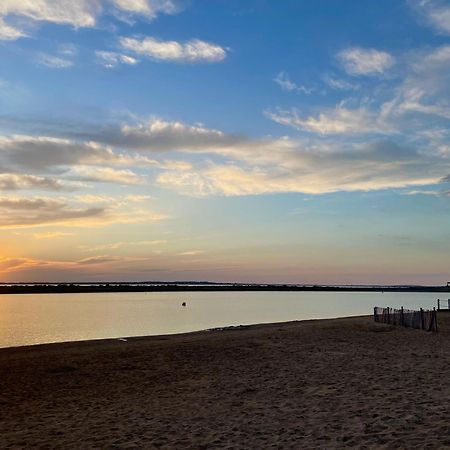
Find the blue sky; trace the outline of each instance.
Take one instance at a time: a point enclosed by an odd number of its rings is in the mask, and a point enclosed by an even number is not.
[[[320,283],[444,283],[450,275],[449,249],[450,209],[450,2],[434,0],[410,1],[287,1],[79,0],[2,0],[0,7],[0,221],[0,277],[3,281],[124,279],[129,280],[162,279]]]

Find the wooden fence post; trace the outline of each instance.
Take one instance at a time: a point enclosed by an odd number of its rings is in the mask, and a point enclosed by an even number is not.
[[[437,303],[438,311],[440,310],[440,299],[437,299]]]
[[[401,310],[401,325],[404,326],[404,309],[402,305]]]
[[[423,310],[424,309],[420,308],[420,314],[421,328],[422,330],[425,329],[424,319],[423,314]]]
[[[434,331],[438,332],[437,318],[437,314],[435,309],[433,306],[433,317],[434,327]]]
[[[390,318],[389,311],[389,307],[387,307],[387,323],[390,324]]]

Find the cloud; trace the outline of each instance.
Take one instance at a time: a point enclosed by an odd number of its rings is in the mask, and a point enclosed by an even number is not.
[[[175,41],[164,41],[158,40],[152,37],[148,37],[141,39],[122,37],[120,40],[120,44],[123,49],[130,51],[142,56],[146,56],[158,61],[164,61],[182,63],[208,63],[219,62],[225,59],[227,54],[226,49],[216,44],[211,43],[195,39],[182,43]]]
[[[78,264],[84,265],[89,264],[101,264],[119,261],[123,259],[119,257],[105,256],[94,256],[96,257],[91,257],[83,259],[79,261],[78,260]]]
[[[308,136],[274,138],[270,136],[255,138],[230,134],[202,125],[153,118],[99,130],[85,136],[87,140],[81,142],[59,138],[24,136],[0,137],[0,165],[9,168],[13,165],[24,170],[57,172],[62,179],[133,184],[147,180],[165,188],[173,189],[183,194],[201,197],[219,195],[252,195],[287,192],[314,194],[348,191],[408,188],[439,184],[450,172],[449,152],[445,151],[446,131],[427,127],[427,123],[416,122],[407,142],[402,132],[404,126],[411,130],[410,117],[400,111],[406,111],[405,96],[414,81],[425,80],[427,75],[422,73],[411,63],[410,81],[401,83],[394,92],[396,97],[374,107],[369,101],[357,108],[347,107],[344,103],[315,115],[301,115],[296,110],[272,113],[272,119],[308,132]],[[125,222],[135,217],[150,221],[154,219],[151,212],[139,209],[129,214],[131,202],[119,197],[115,203],[119,209],[111,210],[114,199],[90,198],[89,203],[105,210],[100,223]],[[126,151],[174,154],[189,161],[156,161],[139,154],[130,154]],[[427,54],[431,61],[444,60],[444,50]],[[85,204],[82,194],[71,199]],[[440,63],[432,71],[440,74],[443,68]],[[85,209],[76,204],[67,206],[73,209]],[[156,173],[150,173],[145,169],[156,169]]]
[[[192,125],[177,121],[172,122],[155,118],[121,126],[114,130],[101,131],[95,138],[101,142],[78,143],[62,140],[62,149],[45,154],[55,141],[45,138],[45,150],[40,162],[51,159],[57,168],[63,163],[72,168],[67,174],[92,179],[108,178],[111,182],[132,184],[142,181],[133,171],[102,171],[105,165],[138,167],[144,170],[145,164],[140,163],[142,156],[131,156],[125,153],[116,154],[116,148],[155,153],[176,153],[182,155],[200,153],[210,157],[194,158],[187,164],[151,164],[147,166],[158,170],[154,178],[157,184],[192,196],[235,195],[252,195],[282,192],[297,192],[315,194],[343,191],[370,190],[419,186],[438,183],[450,172],[450,159],[441,146],[428,148],[422,144],[419,152],[414,145],[379,138],[389,136],[400,141],[404,138],[397,131],[393,113],[383,110],[373,111],[366,107],[351,109],[340,105],[317,116],[303,117],[290,113],[273,118],[312,133],[308,138],[274,138],[269,136],[258,139],[229,134],[197,124]],[[77,149],[83,149],[77,157],[69,160],[63,153],[66,145],[73,150],[69,154],[73,157]],[[441,132],[423,136],[419,139],[445,139],[446,134]],[[13,155],[21,161],[22,137]],[[108,201],[95,198],[90,203],[107,205]],[[355,138],[362,134],[368,135],[364,143]],[[122,199],[116,199],[117,204],[123,204]]]
[[[65,56],[69,57],[73,57],[77,55],[78,51],[77,47],[74,44],[70,43],[64,43],[58,45],[58,53]]]
[[[185,251],[178,254],[181,256],[195,256],[200,255],[205,253],[205,251],[203,250],[192,250],[190,251]]]
[[[15,40],[25,36],[27,35],[23,32],[5,23],[3,19],[0,16],[0,40]]]
[[[435,29],[435,31],[441,34],[450,34],[450,6],[447,2],[432,0],[413,0],[409,2],[422,19],[423,18],[425,23]]]
[[[435,128],[440,126],[448,130],[447,120],[450,119],[450,108],[448,87],[450,82],[450,45],[444,45],[431,50],[423,50],[412,52],[405,63],[406,73],[398,85],[393,90],[394,94],[393,98],[385,102],[381,109],[387,120],[399,122],[403,119],[404,132],[411,133],[411,119],[415,120],[414,132],[421,133],[430,133]],[[440,122],[440,118],[445,120]]]
[[[0,16],[22,16],[35,21],[43,21],[61,24],[68,24],[77,27],[91,27],[95,25],[95,21],[96,15],[101,11],[101,2],[97,0],[77,0],[76,2],[69,0],[3,0],[0,3]]]
[[[227,196],[295,192],[310,194],[319,194],[343,191],[365,191],[437,184],[447,174],[450,167],[450,160],[433,154],[419,152],[413,148],[382,140],[374,141],[369,144],[343,144],[333,141],[302,141],[285,138],[277,140],[268,139],[257,142],[237,144],[233,151],[225,150],[224,154],[233,155],[234,159],[226,164],[210,162],[196,167],[196,170],[162,172],[157,178],[157,183],[183,194],[200,197],[219,195]]]
[[[175,1],[167,0],[49,0],[0,0],[0,39],[7,40],[14,40],[27,35],[22,28],[27,27],[27,23],[44,22],[71,26],[75,28],[90,28],[96,26],[100,14],[116,11],[130,15],[140,15],[151,21],[160,14],[176,14],[180,9]]]
[[[28,258],[0,258],[0,271],[3,273],[7,273],[16,271],[25,270],[32,268],[39,265],[39,261]]]
[[[9,190],[32,189],[57,190],[67,189],[67,186],[59,180],[54,178],[44,177],[26,174],[13,174],[9,173],[3,174],[0,173],[0,190]]]
[[[359,85],[340,78],[333,77],[327,74],[322,77],[322,81],[328,86],[333,89],[346,91],[355,90],[359,89]]]
[[[135,203],[144,202],[150,200],[152,197],[148,195],[129,195],[125,196],[125,201],[128,202],[137,202]]]
[[[113,203],[109,205],[94,206],[87,208],[81,208],[65,199],[57,199],[45,197],[0,197],[0,212],[2,219],[0,223],[0,228],[40,227],[50,225],[85,227],[100,227],[113,224],[153,223],[167,218],[167,215],[144,209],[136,209],[132,208],[120,209],[123,205]]]
[[[73,61],[67,59],[52,55],[44,53],[39,53],[36,60],[37,60],[38,64],[43,65],[47,67],[59,69],[63,69],[68,68],[73,66]]]
[[[87,183],[113,183],[121,185],[136,185],[147,184],[150,169],[168,169],[185,170],[191,167],[190,162],[175,160],[155,160],[137,153],[131,154],[122,148],[138,150],[154,145],[169,145],[174,142],[167,131],[161,133],[148,123],[125,130],[119,127],[110,132],[101,132],[95,137],[109,141],[112,145],[91,141],[77,141],[58,137],[17,135],[7,136],[0,136],[0,188],[7,190],[32,189],[49,190],[71,190],[85,188]],[[129,168],[137,168],[148,173],[138,174]],[[167,123],[167,127],[176,129],[179,125]],[[190,130],[195,138],[196,129]],[[180,142],[184,139],[180,135]]]
[[[41,232],[33,233],[32,235],[34,238],[39,240],[44,239],[53,239],[62,237],[73,236],[74,234],[75,233],[71,233],[56,231],[50,231],[46,232]]]
[[[421,189],[415,189],[404,193],[404,195],[412,196],[419,195],[429,196],[436,197],[445,197],[450,196],[450,191],[427,190]]]
[[[78,141],[56,137],[42,136],[14,135],[10,136],[0,136],[0,164],[9,168],[13,168],[36,171],[46,171],[67,166],[71,167],[76,165],[123,166],[160,167],[166,167],[171,165],[170,161],[160,162],[138,155],[131,155],[127,153],[114,151],[111,147],[97,142],[89,141]],[[121,132],[116,130],[119,137]]]
[[[98,281],[100,279],[109,279],[112,281],[126,274],[126,278],[131,280],[136,278],[136,273],[143,278],[150,278],[160,273],[162,269],[147,269],[154,262],[154,258],[123,257],[103,255],[93,257],[77,260],[49,260],[19,257],[17,258],[0,258],[0,270],[2,274],[8,274],[10,281],[16,280],[20,282],[26,279],[36,280],[37,279],[49,282],[63,282],[70,279]],[[166,270],[170,273],[170,269],[166,263]]]
[[[115,141],[116,145],[122,145],[134,149],[156,152],[182,150],[203,151],[229,145],[240,140],[237,136],[228,135],[219,130],[207,128],[202,125],[189,125],[179,121],[167,121],[156,118],[131,125],[122,125],[120,137],[119,135]]]
[[[344,68],[348,74],[356,76],[363,75],[374,75],[381,74],[391,67],[395,63],[395,59],[388,53],[374,49],[367,49],[356,47],[349,48],[342,51],[337,55],[344,67]]]
[[[2,217],[0,228],[13,228],[34,226],[38,226],[48,224],[60,224],[75,223],[79,221],[84,221],[101,217],[106,211],[101,208],[90,208],[86,209],[72,208],[63,201],[45,198],[36,198],[0,197],[0,212]]]
[[[30,237],[30,236],[37,240],[46,239],[53,239],[57,238],[70,236],[74,236],[74,233],[63,232],[59,231],[46,231],[44,232],[37,232],[33,233],[25,232],[15,232],[12,234],[19,236],[26,236]]]
[[[445,7],[435,8],[431,8],[428,12],[428,18],[431,24],[439,31],[445,34],[450,34],[450,5]]]
[[[294,91],[298,93],[310,94],[316,89],[312,88],[306,88],[305,86],[294,84],[296,83],[292,82],[289,76],[286,72],[282,71],[277,74],[277,75],[274,79],[275,83],[276,83],[280,86],[282,90],[289,91]]]
[[[266,112],[266,117],[280,124],[313,133],[318,133],[323,135],[334,134],[360,134],[375,133],[388,134],[393,132],[391,125],[381,122],[381,118],[377,117],[375,113],[363,107],[355,109],[349,109],[339,105],[334,109],[320,113],[317,118],[312,116],[306,117],[301,117],[298,110],[292,109],[288,111]]]
[[[106,68],[111,69],[116,67],[121,64],[130,65],[135,65],[139,63],[139,60],[133,57],[126,55],[114,52],[104,51],[97,51],[95,52],[98,62]]]
[[[109,250],[115,250],[132,246],[152,246],[165,244],[168,242],[165,240],[150,240],[152,241],[146,240],[148,241],[137,241],[125,242],[121,241],[97,246],[83,245],[78,247],[84,252],[95,252]]]
[[[428,48],[411,51],[401,57],[402,63],[396,70],[396,77],[383,81],[383,83],[359,86],[360,100],[355,96],[343,100],[333,108],[325,107],[302,111],[297,108],[286,110],[281,109],[265,110],[266,117],[278,123],[298,130],[323,136],[334,135],[347,139],[350,143],[358,136],[373,134],[378,136],[395,135],[399,142],[418,141],[423,145],[442,155],[450,155],[448,143],[449,132],[448,121],[450,117],[450,100],[448,87],[450,83],[450,45],[443,45],[433,49]],[[325,83],[333,84],[330,79],[324,78]]]
[[[88,204],[97,203],[110,203],[122,204],[126,205],[130,203],[139,203],[147,201],[151,199],[152,197],[148,195],[128,195],[121,197],[114,197],[102,195],[82,194],[84,195],[78,195],[74,198],[79,202]]]
[[[133,14],[139,14],[145,16],[150,19],[154,19],[159,13],[168,14],[176,14],[180,9],[179,5],[175,1],[169,0],[113,0],[114,5],[119,9],[125,12]]]
[[[72,169],[72,172],[76,174],[76,178],[81,181],[116,183],[122,185],[136,185],[145,183],[145,177],[140,176],[128,169],[119,170],[106,167],[93,167],[77,166]]]

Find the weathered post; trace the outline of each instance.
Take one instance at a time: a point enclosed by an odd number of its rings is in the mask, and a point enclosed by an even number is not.
[[[390,324],[390,320],[389,307],[387,307],[387,323]]]
[[[440,311],[440,299],[437,299],[437,303],[438,311]]]
[[[402,305],[401,310],[401,325],[404,326],[404,309]]]
[[[425,329],[424,318],[423,314],[423,310],[424,309],[420,308],[420,314],[421,328],[422,330]]]
[[[432,324],[434,321],[434,331],[436,331],[437,333],[438,329],[437,320],[437,315],[436,310],[433,306],[433,320]]]

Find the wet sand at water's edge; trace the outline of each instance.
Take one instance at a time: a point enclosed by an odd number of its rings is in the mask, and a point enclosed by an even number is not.
[[[0,349],[0,448],[62,448],[66,449],[109,448],[244,449],[285,448],[300,449],[355,448],[379,449],[450,448],[450,313],[439,313],[440,332],[432,333],[373,323],[371,317],[361,317],[273,324],[168,336],[108,340]]]

